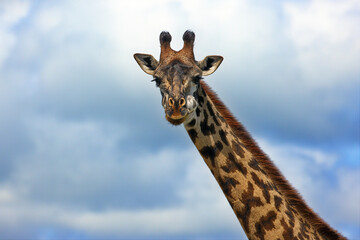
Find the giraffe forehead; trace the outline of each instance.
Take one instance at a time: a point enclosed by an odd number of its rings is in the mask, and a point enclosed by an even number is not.
[[[175,78],[183,78],[190,74],[191,70],[192,67],[181,63],[177,63],[167,67],[165,71],[167,72],[168,78],[174,79]]]
[[[194,76],[199,74],[198,70],[192,66],[176,60],[172,62],[172,63],[165,66],[160,67],[156,72],[155,75],[159,76],[163,81],[163,86],[168,89],[169,92],[176,95],[181,93],[182,92],[186,91],[190,85],[189,84],[190,81]]]
[[[195,66],[183,62],[178,60],[174,60],[169,64],[161,66],[156,72],[158,73],[156,74],[160,74],[164,75],[169,78],[180,77],[184,77],[188,75],[190,75],[194,72],[196,72],[196,70]]]

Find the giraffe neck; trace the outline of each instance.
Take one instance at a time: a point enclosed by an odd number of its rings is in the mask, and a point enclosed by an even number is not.
[[[243,127],[233,118],[231,114],[206,84],[202,82],[197,92],[199,106],[189,119],[184,124],[191,139],[199,151],[208,167],[220,186],[249,239],[342,239],[343,237],[330,227],[308,207],[298,194],[288,183],[267,157],[261,151],[246,131],[238,130]],[[300,209],[306,207],[305,211]]]

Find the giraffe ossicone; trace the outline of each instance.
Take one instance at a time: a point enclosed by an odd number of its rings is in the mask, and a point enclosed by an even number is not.
[[[207,76],[215,72],[224,58],[217,55],[210,55],[200,61],[196,61],[193,52],[195,34],[188,30],[183,35],[184,45],[182,49],[178,51],[173,50],[170,45],[172,37],[169,32],[161,32],[160,37],[161,50],[159,62],[150,54],[134,54],[134,58],[143,70],[154,77],[153,81],[160,90],[166,118],[173,125],[183,124],[191,139],[223,191],[241,225],[249,239],[299,239],[346,239],[323,220],[307,205],[300,195],[283,176],[270,159],[260,148],[243,126],[236,119],[218,97],[203,80],[203,76]]]

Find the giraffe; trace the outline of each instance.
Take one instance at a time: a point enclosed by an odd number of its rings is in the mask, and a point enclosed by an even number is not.
[[[173,125],[183,124],[192,141],[221,188],[240,223],[245,233],[249,239],[299,239],[347,239],[323,220],[308,206],[300,195],[289,183],[270,159],[260,148],[245,128],[232,114],[216,94],[203,80],[203,76],[207,76],[216,71],[224,58],[216,55],[207,56],[202,61],[196,61],[193,52],[195,34],[188,30],[183,35],[184,46],[180,51],[175,51],[170,47],[171,35],[167,32],[161,32],[160,37],[161,52],[159,62],[150,54],[134,54],[134,58],[144,72],[154,77],[153,81],[160,90],[166,119]]]

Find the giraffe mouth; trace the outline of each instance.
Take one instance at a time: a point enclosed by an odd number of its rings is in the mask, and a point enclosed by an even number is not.
[[[183,123],[186,119],[187,118],[187,114],[183,116],[171,116],[170,118],[170,116],[166,114],[166,118],[168,122],[169,121],[171,124],[175,125],[179,125]]]

